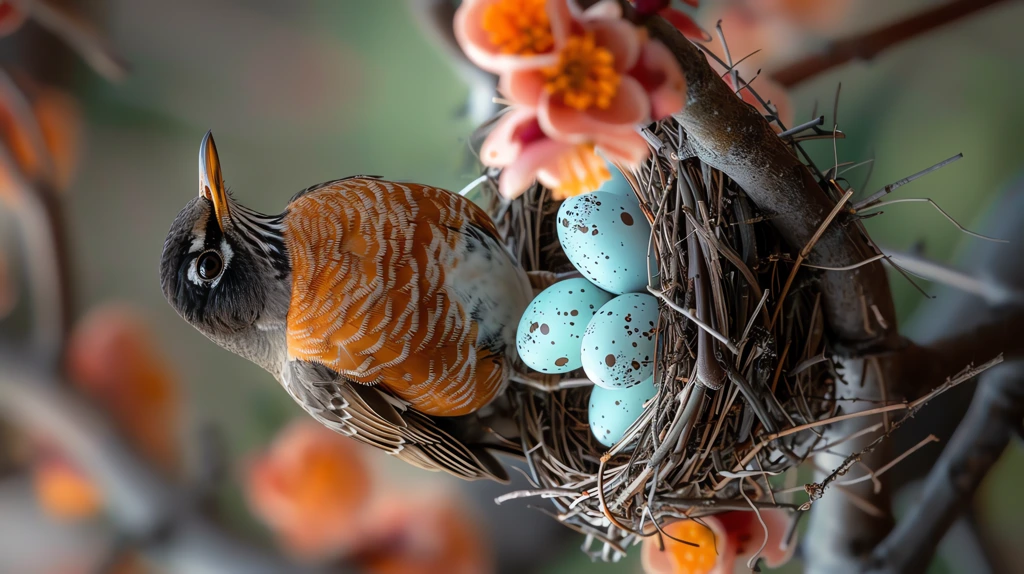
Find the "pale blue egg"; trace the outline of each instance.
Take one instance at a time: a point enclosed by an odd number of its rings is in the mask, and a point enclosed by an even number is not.
[[[648,261],[646,256],[649,249],[651,228],[635,197],[628,197],[602,191],[598,191],[566,199],[561,205],[558,214],[558,234],[561,245],[568,258],[582,275],[606,291],[617,294],[646,291],[648,283]]]
[[[645,294],[627,294],[616,297],[601,307],[588,324],[582,338],[582,365],[588,377],[597,385],[609,389],[620,389],[632,387],[653,375],[655,355],[655,339],[659,315],[658,301],[653,296]]]
[[[626,197],[635,198],[635,194],[631,186],[620,170],[610,163],[607,166],[612,176],[611,179],[603,183],[598,189],[598,191],[607,192]]]
[[[596,386],[592,389],[589,403],[588,416],[592,432],[599,442],[608,447],[612,447],[621,439],[625,432],[644,412],[644,403],[654,397],[658,393],[651,376],[639,384],[626,389],[611,390]]]
[[[517,337],[517,349],[523,362],[535,370],[545,373],[566,373],[581,367],[581,344],[583,334],[590,321],[601,307],[614,297],[583,278],[572,278],[554,284],[537,295],[525,311],[518,326]]]

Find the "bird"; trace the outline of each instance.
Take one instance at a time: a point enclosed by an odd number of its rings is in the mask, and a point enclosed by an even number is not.
[[[186,204],[173,221],[164,242],[160,266],[161,290],[177,314],[216,344],[266,369],[305,411],[326,427],[382,450],[422,469],[447,472],[467,480],[488,479],[506,483],[509,477],[494,452],[516,452],[509,441],[485,423],[487,416],[509,406],[504,394],[519,365],[515,339],[518,322],[533,296],[530,279],[483,209],[459,194],[427,185],[387,181],[375,176],[353,176],[313,185],[293,195],[281,213],[268,215],[241,205],[225,185],[213,132],[206,132],[199,150],[199,194]]]

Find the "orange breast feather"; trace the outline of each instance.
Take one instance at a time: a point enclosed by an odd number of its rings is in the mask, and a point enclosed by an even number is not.
[[[452,416],[471,413],[490,401],[498,392],[506,376],[504,359],[485,349],[477,349],[477,329],[460,302],[452,298],[445,286],[445,272],[460,263],[461,229],[470,222],[496,237],[493,224],[483,211],[461,196],[426,186],[357,178],[334,182],[300,196],[289,205],[285,234],[292,267],[292,294],[287,327],[289,357],[323,364],[357,382],[381,384],[424,414]]]

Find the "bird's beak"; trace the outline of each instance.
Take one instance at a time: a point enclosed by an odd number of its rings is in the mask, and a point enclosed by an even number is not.
[[[229,201],[222,174],[216,146],[212,135],[212,131],[208,131],[202,141],[199,156],[199,194],[213,203],[216,218],[221,231],[225,230],[229,221]]]

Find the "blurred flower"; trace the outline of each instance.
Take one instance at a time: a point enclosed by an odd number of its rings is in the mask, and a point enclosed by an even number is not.
[[[166,470],[173,471],[179,462],[179,455],[176,429],[178,425],[178,400],[174,378],[167,363],[159,352],[143,319],[130,308],[116,304],[96,308],[78,322],[71,335],[67,352],[67,370],[70,381],[110,416],[115,424],[142,454]],[[33,481],[41,506],[54,517],[65,519],[90,518],[100,510],[103,498],[86,473],[78,468],[68,456],[41,436],[36,438],[38,446],[32,469]]]
[[[298,556],[309,559],[320,559],[351,550],[364,536],[362,512],[369,497],[371,480],[355,442],[312,421],[303,419],[288,426],[267,450],[251,463],[248,471],[246,488],[250,505],[259,518],[275,532],[289,551]]]
[[[142,317],[129,307],[113,304],[96,308],[79,321],[71,336],[68,348],[67,368],[72,383],[110,415],[116,424],[145,456],[167,470],[175,469],[180,457],[178,437],[180,399],[176,387],[176,377],[159,349]]]
[[[69,185],[78,161],[79,141],[81,127],[80,112],[76,102],[70,95],[53,88],[33,87],[24,94],[29,101],[31,117],[21,117],[14,111],[18,109],[18,103],[0,99],[0,135],[21,175],[31,180],[46,180],[62,190]],[[14,184],[10,174],[0,172],[0,198],[16,199],[16,195],[11,193],[10,187]],[[41,137],[42,150],[35,144]],[[35,130],[37,137],[32,137]]]
[[[494,571],[493,559],[478,525],[462,507],[462,502],[452,496],[441,493],[421,493],[411,496],[388,496],[370,516],[370,546],[356,554],[356,562],[369,574],[484,574]]]
[[[92,517],[99,511],[102,505],[102,495],[85,475],[67,459],[59,454],[53,453],[37,457],[33,464],[32,481],[38,502],[45,512],[55,518],[63,520],[74,520]]]
[[[557,199],[595,190],[611,176],[600,157],[634,168],[648,156],[648,145],[636,130],[637,125],[669,116],[683,108],[686,81],[669,50],[622,17],[621,7],[614,0],[603,0],[582,11],[573,0],[465,0],[455,18],[456,37],[469,58],[482,67],[499,75],[499,90],[515,108],[498,122],[482,147],[481,161],[486,165],[505,169],[498,185],[503,196],[513,199],[525,191],[535,180],[552,189]]]
[[[0,37],[9,35],[21,27],[27,18],[27,12],[14,5],[10,0],[0,0]]]
[[[789,544],[784,548],[790,515],[784,510],[772,509],[761,509],[760,514],[767,528],[767,541],[764,533],[765,529],[754,512],[735,511],[703,517],[699,521],[693,520],[681,520],[667,524],[662,530],[668,535],[663,538],[665,549],[659,550],[657,535],[644,538],[641,556],[644,570],[647,574],[730,574],[734,572],[748,572],[747,561],[756,554],[772,569],[789,561],[796,544]],[[668,536],[698,545],[694,546],[673,540]]]

